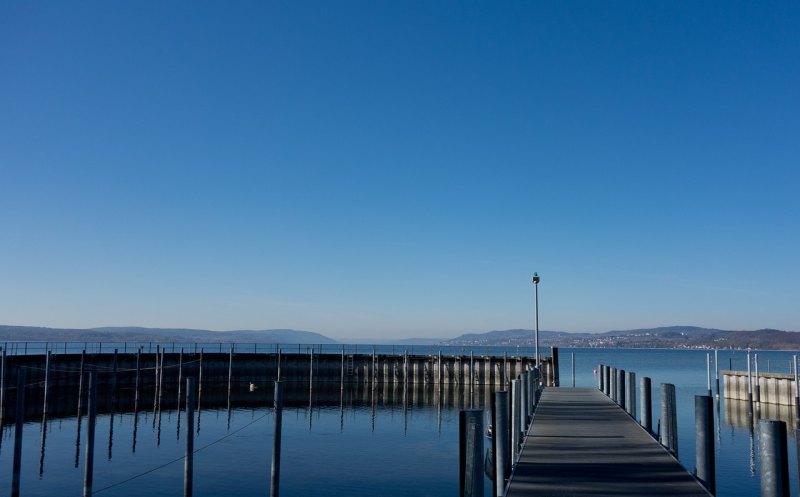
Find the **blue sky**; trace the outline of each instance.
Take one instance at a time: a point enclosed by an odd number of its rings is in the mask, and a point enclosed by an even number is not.
[[[541,329],[591,331],[683,324],[736,329],[775,328],[800,331],[800,207],[800,5],[796,2],[113,2],[4,2],[0,9],[0,323],[62,327],[125,325],[227,329],[300,328],[336,338],[450,337],[465,332],[534,326],[532,272],[539,271]]]

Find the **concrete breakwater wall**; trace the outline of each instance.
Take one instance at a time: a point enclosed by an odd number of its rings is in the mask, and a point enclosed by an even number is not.
[[[88,371],[98,371],[99,411],[144,409],[167,391],[163,403],[177,402],[179,378],[196,377],[206,405],[235,401],[247,402],[272,402],[270,397],[253,393],[271,391],[274,380],[312,385],[331,384],[411,385],[484,386],[502,387],[524,371],[534,367],[533,357],[503,356],[342,354],[220,353],[135,353],[111,353],[97,354],[63,354],[7,356],[0,371],[2,391],[0,414],[3,423],[12,421],[16,399],[16,381],[20,370],[25,370],[25,418],[35,418],[43,415],[74,415],[80,396],[85,400]],[[548,358],[543,365],[546,385],[552,381],[547,374],[552,368]]]
[[[752,387],[748,388],[748,373],[744,371],[735,371],[725,370],[720,372],[723,378],[724,397],[728,399],[750,401],[748,393],[751,392],[753,401],[771,404],[794,406],[795,402],[795,375],[774,373],[764,373],[752,374]]]

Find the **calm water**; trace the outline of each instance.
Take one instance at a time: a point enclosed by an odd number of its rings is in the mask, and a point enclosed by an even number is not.
[[[451,387],[438,392],[430,387],[404,391],[402,386],[354,387],[346,389],[316,387],[310,395],[305,384],[289,393],[283,418],[281,494],[287,496],[316,495],[339,496],[380,495],[449,496],[458,494],[458,410],[470,405],[469,394]],[[108,496],[182,495],[186,414],[173,410],[156,413],[151,408],[138,414],[126,413],[97,417],[94,493]],[[227,405],[201,409],[196,441],[194,495],[268,494],[274,413],[267,407],[272,395],[264,389],[252,393],[265,407],[227,409]],[[653,379],[653,422],[660,414],[659,383],[676,384],[679,413],[679,459],[690,471],[694,465],[694,395],[706,393],[706,351],[575,349],[560,349],[560,373],[562,386],[572,385],[572,353],[575,358],[576,386],[596,386],[596,366],[603,362]],[[21,493],[26,496],[81,495],[83,483],[86,417],[82,418],[80,439],[76,417],[26,423],[24,430]],[[727,406],[721,401],[716,445],[718,496],[750,496],[759,494],[757,449],[758,434],[749,430],[740,406]],[[10,493],[13,440],[13,427],[6,427],[0,439],[0,493]],[[788,373],[792,353],[759,352],[761,369]],[[746,369],[746,352],[719,352],[720,368]],[[797,466],[794,442],[789,444],[792,493],[797,492]],[[484,406],[489,391],[477,391],[473,400],[476,406]]]

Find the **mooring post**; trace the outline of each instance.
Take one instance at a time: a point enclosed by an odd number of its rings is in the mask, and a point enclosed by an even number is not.
[[[758,361],[758,355],[757,352],[754,356],[755,381],[755,401],[757,405],[760,405],[760,381]]]
[[[705,396],[695,395],[695,402],[696,457],[695,475],[705,487],[713,496],[716,492],[715,481],[715,460],[714,437],[714,418],[712,410],[712,395]]]
[[[711,376],[711,364],[710,353],[707,353],[707,385],[708,395],[712,397],[713,391],[712,393]]]
[[[789,497],[788,451],[786,439],[787,435],[786,425],[783,421],[773,420],[759,420],[759,454],[761,474],[761,497]]]
[[[5,415],[5,382],[6,360],[6,349],[5,345],[2,349],[2,353],[0,359],[0,428],[2,428]]]
[[[44,387],[43,410],[43,417],[47,416],[48,395],[49,385],[49,373],[50,367],[51,351],[47,349],[46,353],[45,372]]]
[[[640,423],[647,432],[652,434],[652,414],[651,391],[651,379],[648,377],[642,377],[640,381],[640,398],[641,402],[640,409]]]
[[[604,391],[605,395],[610,397],[612,389],[611,386],[611,366],[606,365],[604,369]]]
[[[5,415],[5,391],[6,389],[5,384],[6,362],[6,348],[5,344],[2,348],[2,353],[0,359],[0,428],[2,428]]]
[[[459,423],[459,464],[460,476],[459,480],[461,497],[483,497],[484,493],[483,475],[484,471],[484,456],[483,439],[484,435],[483,418],[483,410],[479,409],[460,410]]]
[[[233,345],[231,345],[229,353],[229,358],[228,381],[228,400],[230,405],[230,401],[232,382],[232,367],[233,363],[234,349]]]
[[[719,367],[717,366],[719,365],[718,358],[718,351],[719,350],[715,349],[714,354],[715,379],[716,387],[716,395],[718,399],[720,395]]]
[[[92,496],[94,452],[95,432],[96,422],[97,400],[97,372],[93,370],[90,374],[88,398],[88,410],[87,437],[85,459],[85,468],[83,496],[88,497]]]
[[[626,408],[626,374],[625,370],[621,369],[618,372],[618,404],[624,411]]]
[[[629,415],[635,419],[636,417],[636,376],[635,372],[630,371],[626,374],[628,375],[627,382],[626,409]]]
[[[753,395],[752,383],[751,366],[751,362],[750,349],[747,352],[747,377],[748,388],[747,390],[749,407],[750,411],[752,409]]]
[[[599,364],[595,372],[596,372],[597,378],[597,384],[598,390],[603,391],[603,365]]]
[[[551,367],[552,375],[552,386],[559,387],[560,385],[559,364],[558,347],[552,345],[551,350],[551,361],[552,369]]]
[[[574,389],[575,385],[575,356],[574,351],[572,354],[571,352],[572,376],[572,386]]]
[[[515,379],[511,381],[511,395],[512,399],[511,404],[511,428],[512,464],[517,462],[519,451],[521,434],[520,425],[521,406],[520,401],[520,384],[519,380]]]
[[[676,402],[676,393],[675,386],[672,384],[661,383],[661,403],[662,407],[661,426],[661,444],[664,446],[677,457],[678,453],[677,425]]]
[[[118,349],[115,347],[113,355],[112,369],[111,390],[111,406],[112,412],[116,410],[117,400],[118,369]]]
[[[312,390],[313,388],[313,374],[314,374],[313,370],[314,360],[313,355],[314,353],[313,348],[310,351],[309,375],[309,389]]]
[[[510,475],[511,467],[509,453],[508,392],[504,390],[495,392],[494,399],[492,438],[494,446],[495,472],[495,485],[497,497],[503,497],[505,488],[505,481]]]
[[[611,367],[611,393],[610,398],[615,402],[617,402],[617,368]]]
[[[178,377],[178,382],[177,401],[178,407],[177,405],[179,416],[180,414],[181,407],[182,389],[182,374],[183,352],[183,348],[181,348],[179,354]]]
[[[519,376],[519,393],[521,414],[519,419],[520,423],[518,427],[519,431],[524,434],[527,425],[528,409],[528,396],[527,377],[528,373],[524,371]]]
[[[79,420],[82,412],[82,407],[83,387],[84,377],[85,359],[86,353],[85,348],[81,354],[81,358],[79,372],[78,390],[77,409],[77,415]]]
[[[273,449],[271,469],[270,497],[279,497],[280,468],[282,417],[283,395],[283,387],[280,381],[274,382],[274,426]]]
[[[195,393],[196,389],[194,377],[186,377],[186,439],[185,448],[184,481],[184,497],[191,497],[193,492],[193,465],[194,443],[194,423],[195,401]]]
[[[11,497],[19,497],[20,491],[21,457],[25,407],[24,403],[25,393],[25,370],[20,368],[18,373],[16,399],[15,422],[15,434],[12,479],[12,486]]]

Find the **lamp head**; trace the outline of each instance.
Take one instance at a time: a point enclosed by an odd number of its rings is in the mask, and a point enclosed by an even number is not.
[[[535,272],[532,278],[532,280],[533,284],[538,285],[540,278],[538,275],[539,274]]]

